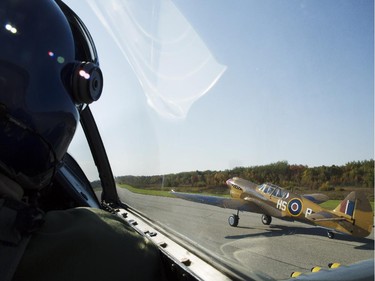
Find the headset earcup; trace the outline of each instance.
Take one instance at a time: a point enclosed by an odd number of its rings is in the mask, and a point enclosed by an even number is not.
[[[99,99],[101,95],[103,86],[103,76],[99,66],[91,62],[83,62],[75,65],[73,72],[72,83],[72,89],[73,97],[76,103],[82,103],[89,104]]]

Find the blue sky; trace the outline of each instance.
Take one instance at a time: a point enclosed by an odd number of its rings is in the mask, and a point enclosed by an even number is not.
[[[80,1],[66,1],[86,23],[95,40],[105,80],[105,87],[101,100],[92,105],[115,175],[147,175],[196,170],[222,170],[242,166],[263,165],[286,159],[290,164],[319,165],[341,165],[351,161],[370,159],[374,157],[374,13],[373,1],[324,1],[320,0],[302,1],[197,1],[136,1],[114,1],[119,5],[126,5],[146,32],[141,36],[134,35],[128,24],[112,21],[107,29],[90,5]],[[184,43],[178,45],[185,60],[164,58],[165,45],[159,49],[155,46],[159,39],[169,39],[185,29],[187,22],[194,32],[190,33],[191,45]],[[79,132],[69,151],[77,158],[87,162],[87,151],[83,148],[82,133]],[[132,59],[128,57],[133,39],[145,42]],[[182,79],[184,70],[195,79],[205,77],[208,86],[203,90],[197,86],[203,81]],[[185,63],[189,60],[193,66],[205,58],[211,58],[199,71],[199,75],[190,74],[199,69]],[[177,104],[179,111],[160,102],[158,94]],[[141,70],[151,65],[154,72],[146,73],[144,79],[140,78]],[[177,76],[169,89],[168,79],[161,79],[157,71],[169,78]],[[102,5],[110,5],[113,1],[90,1]],[[169,23],[180,18],[181,27]],[[148,18],[156,13],[155,19]],[[155,36],[160,36],[149,44]]]

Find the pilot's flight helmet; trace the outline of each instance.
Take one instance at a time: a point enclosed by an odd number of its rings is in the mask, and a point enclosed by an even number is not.
[[[66,152],[74,134],[79,120],[79,112],[84,106],[98,99],[102,92],[103,81],[93,40],[82,21],[63,3],[59,0],[40,0],[36,1],[24,0],[0,0],[0,172],[14,179],[26,189],[39,189],[49,184],[58,164]]]

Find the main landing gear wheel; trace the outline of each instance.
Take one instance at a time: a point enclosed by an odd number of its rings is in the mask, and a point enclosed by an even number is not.
[[[270,225],[272,221],[272,217],[268,215],[262,215],[261,220],[264,225]]]
[[[334,237],[334,233],[331,231],[329,231],[328,230],[327,235],[329,239],[333,239]]]
[[[239,220],[239,216],[235,214],[231,215],[228,219],[228,222],[230,226],[235,227],[237,227]]]

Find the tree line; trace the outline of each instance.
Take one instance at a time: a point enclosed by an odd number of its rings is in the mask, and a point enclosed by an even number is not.
[[[292,189],[296,187],[311,190],[329,191],[339,187],[351,187],[374,188],[374,159],[361,161],[353,161],[341,166],[334,165],[330,166],[309,167],[305,165],[300,165],[290,164],[286,161],[281,161],[267,165],[246,167],[237,167],[233,169],[221,171],[213,171],[209,170],[203,171],[194,171],[172,174],[148,176],[122,176],[116,177],[116,182],[120,184],[126,184],[140,188],[155,188],[167,190],[173,188],[196,187],[194,188],[213,187],[218,188],[226,186],[226,180],[233,177],[240,177],[259,184],[266,182],[270,182],[276,184],[285,188]]]

